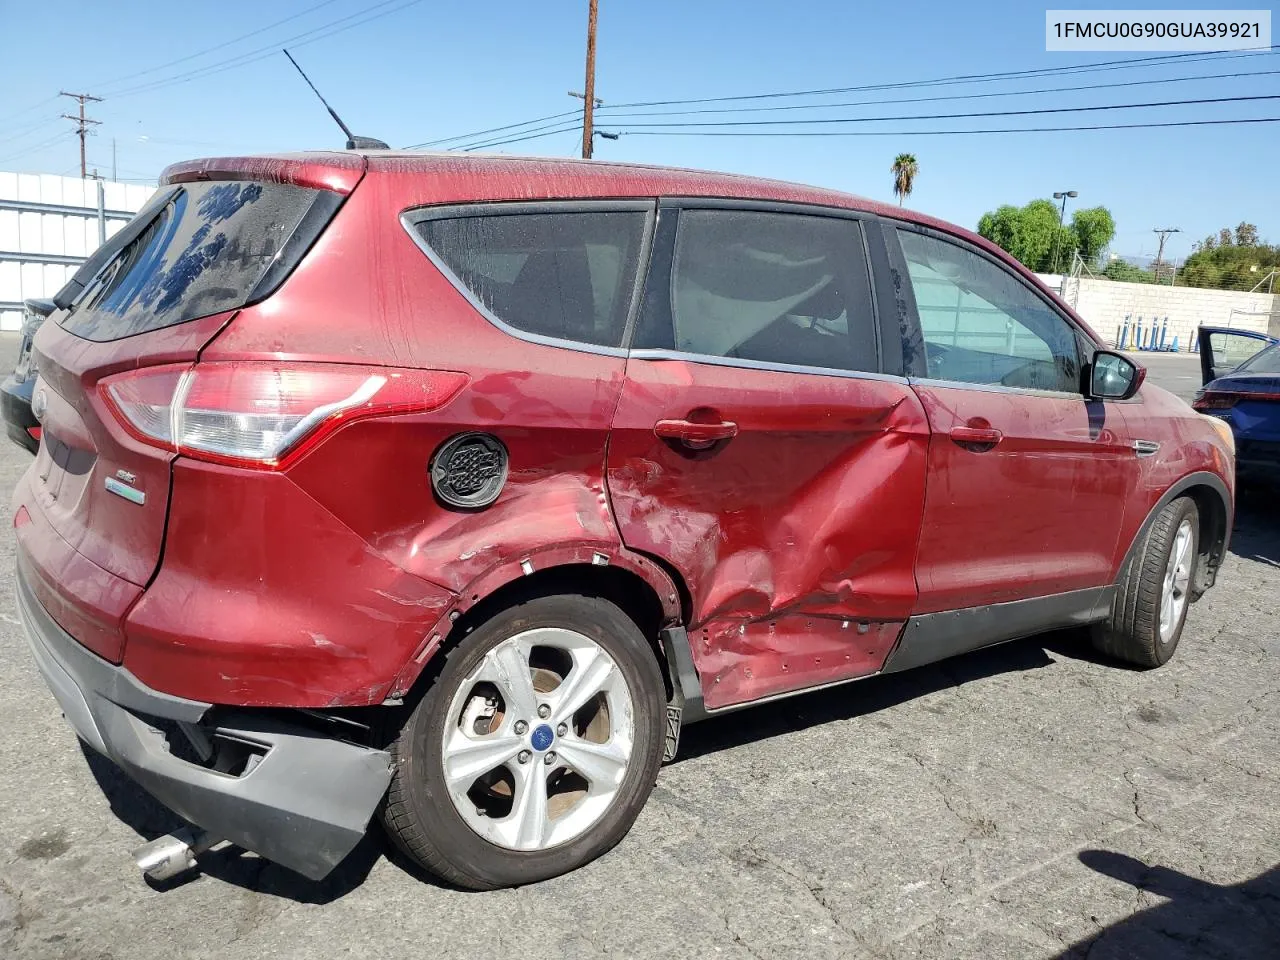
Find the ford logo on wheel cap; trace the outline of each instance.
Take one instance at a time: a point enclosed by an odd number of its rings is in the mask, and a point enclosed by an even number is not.
[[[550,726],[546,724],[541,724],[532,731],[530,740],[532,748],[539,752],[543,752],[550,748],[554,740],[554,732]]]

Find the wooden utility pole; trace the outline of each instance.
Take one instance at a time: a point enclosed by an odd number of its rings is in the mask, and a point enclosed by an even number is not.
[[[593,127],[593,115],[595,103],[595,59],[598,0],[589,0],[589,12],[587,42],[585,87],[584,91],[582,157],[588,159],[592,157],[594,132]]]
[[[1178,228],[1153,228],[1153,232],[1159,234],[1159,242],[1158,251],[1154,266],[1154,272],[1156,277],[1156,281],[1159,282],[1164,263],[1163,258],[1163,252],[1168,236],[1173,233],[1182,231]]]
[[[87,101],[101,102],[102,98],[84,94],[69,93],[64,91],[60,91],[61,96],[69,97],[77,100],[79,105],[78,115],[62,115],[62,117],[77,123],[77,134],[79,138],[81,179],[87,178],[86,154],[86,138],[88,125],[98,125],[100,121],[88,118],[85,114],[85,106]]]

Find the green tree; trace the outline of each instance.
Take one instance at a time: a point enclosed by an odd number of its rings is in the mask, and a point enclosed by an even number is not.
[[[1200,243],[1177,274],[1176,282],[1187,286],[1222,289],[1249,290],[1263,281],[1270,272],[1280,267],[1280,247],[1260,243],[1257,226],[1243,221],[1233,230],[1224,228],[1219,231],[1216,241],[1211,237]]]
[[[1059,224],[1059,207],[1049,199],[1035,199],[1021,208],[1005,205],[983,215],[978,224],[978,233],[995,243],[1031,269],[1042,272],[1054,270],[1056,258],[1061,263],[1068,263],[1072,250],[1079,249],[1090,262],[1094,262],[1114,236],[1115,228],[1112,216],[1104,207],[1098,207],[1077,211],[1069,227]]]
[[[918,173],[918,163],[914,154],[903,153],[894,158],[891,168],[894,178],[893,190],[901,206],[912,191],[915,179]]]
[[[1123,282],[1154,283],[1156,279],[1151,271],[1142,269],[1120,259],[1116,259],[1109,262],[1103,272],[1104,276],[1112,280]]]
[[[1087,264],[1096,265],[1115,235],[1115,222],[1108,209],[1102,206],[1092,208],[1078,209],[1072,216],[1070,231],[1074,236],[1074,248],[1078,250],[1081,257]]]
[[[978,224],[978,233],[1017,257],[1016,251],[1020,251],[1022,242],[1022,214],[1020,209],[1011,205],[1003,205],[993,212],[984,213]]]

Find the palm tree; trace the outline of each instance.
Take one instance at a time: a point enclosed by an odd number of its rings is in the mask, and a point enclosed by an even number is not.
[[[895,158],[891,167],[891,171],[894,176],[894,193],[898,198],[901,207],[906,197],[911,194],[915,178],[918,172],[918,164],[914,154],[902,153]]]

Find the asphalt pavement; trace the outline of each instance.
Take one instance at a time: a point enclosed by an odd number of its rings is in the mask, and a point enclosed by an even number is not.
[[[1162,670],[1140,673],[1099,660],[1078,634],[1061,633],[1016,642],[930,667],[779,702],[691,727],[633,831],[611,854],[573,874],[532,887],[477,895],[443,888],[392,859],[376,830],[333,876],[318,884],[233,849],[206,856],[203,871],[185,884],[158,890],[143,882],[129,850],[177,825],[171,816],[79,744],[37,675],[9,601],[0,610],[0,957],[144,960],[295,958],[783,957],[1178,958],[1280,956],[1280,609],[1280,509],[1273,494],[1242,496],[1236,533],[1217,587],[1192,609],[1178,656]],[[1151,357],[1152,378],[1189,397],[1196,385],[1194,359]],[[31,459],[12,444],[1,443],[0,485],[10,490]],[[1,593],[12,597],[13,539],[0,541]],[[11,337],[0,341],[0,368],[9,365]]]

